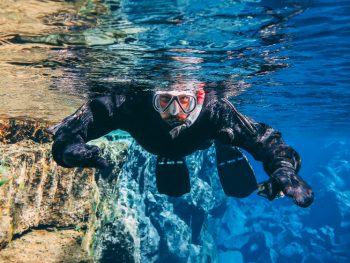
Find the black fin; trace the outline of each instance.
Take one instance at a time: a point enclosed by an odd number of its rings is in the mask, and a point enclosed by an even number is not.
[[[156,171],[156,182],[159,193],[168,195],[169,196],[178,197],[189,192],[190,192],[190,185],[189,172],[185,162],[184,158],[176,159],[171,159],[160,157],[159,156],[157,160]]]
[[[225,145],[218,141],[215,141],[216,154],[217,160],[217,166],[221,184],[226,195],[241,198],[249,196],[252,192],[256,190],[258,187],[254,172],[248,160],[244,154],[236,147],[229,145]]]

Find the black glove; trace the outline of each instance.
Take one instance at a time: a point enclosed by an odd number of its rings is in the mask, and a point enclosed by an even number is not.
[[[73,144],[66,146],[64,150],[62,155],[62,159],[66,167],[94,167],[102,169],[106,168],[108,166],[108,162],[104,158],[100,157],[100,149],[96,146],[92,145],[88,145],[84,143],[76,143],[78,144]]]
[[[279,168],[272,174],[270,179],[264,184],[264,192],[269,200],[272,200],[282,191],[284,195],[285,195],[293,199],[294,203],[301,207],[307,207],[311,205],[314,199],[314,194],[311,188],[300,176],[296,175],[294,170],[290,168],[286,167],[284,168]]]

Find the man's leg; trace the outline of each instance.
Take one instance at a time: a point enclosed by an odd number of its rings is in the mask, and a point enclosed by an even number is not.
[[[241,198],[246,197],[258,188],[258,185],[255,177],[254,172],[248,160],[240,150],[236,147],[229,145],[225,145],[218,141],[215,141],[216,154],[217,160],[217,165],[218,173],[220,178],[221,184],[226,195]]]
[[[190,185],[189,172],[185,162],[185,158],[174,159],[170,159],[158,156],[157,160],[156,173],[156,180],[157,186],[159,193],[160,193],[175,197],[178,197],[189,192],[190,192]]]

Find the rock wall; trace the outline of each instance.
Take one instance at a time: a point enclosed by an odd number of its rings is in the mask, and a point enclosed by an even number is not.
[[[216,245],[211,233],[208,229],[208,223],[214,211],[225,206],[226,199],[223,198],[223,193],[219,186],[217,176],[211,176],[210,170],[213,174],[213,149],[206,151],[200,151],[186,159],[190,172],[192,189],[190,193],[178,198],[174,198],[159,194],[155,186],[155,167],[156,157],[143,150],[140,146],[133,142],[130,147],[128,157],[117,178],[104,175],[107,179],[100,175],[98,182],[100,197],[97,206],[96,217],[91,218],[93,230],[88,239],[94,242],[85,242],[90,244],[90,250],[96,261],[108,262],[217,262],[218,259]],[[221,195],[214,195],[214,191],[219,188]],[[109,151],[105,149],[107,157]],[[115,175],[115,170],[110,173]]]
[[[36,240],[27,237],[33,230],[50,228],[60,232],[61,240],[56,242],[65,244],[66,229],[74,229],[78,232],[88,228],[89,218],[96,210],[94,206],[99,199],[98,190],[95,181],[95,173],[93,169],[68,169],[60,167],[52,160],[51,147],[52,138],[45,130],[51,124],[34,120],[12,119],[0,119],[0,248],[4,248],[14,237],[16,246],[10,245],[4,250],[0,252],[0,261],[7,259],[11,253],[19,253],[18,244],[23,243],[22,238],[27,239],[25,243],[33,249],[43,249],[40,244],[35,245]],[[126,143],[110,142],[110,147],[114,151],[121,149],[117,154],[113,155],[115,168],[114,170],[117,174],[126,153]],[[25,260],[25,255],[16,255],[13,259],[20,259],[24,262],[30,262]],[[72,254],[69,262],[79,262],[71,249]],[[57,258],[57,262],[61,262],[64,258],[69,259],[69,255],[62,252],[63,258]],[[50,249],[45,249],[50,260],[55,259],[49,254]],[[103,149],[103,140],[100,140],[100,145]],[[76,233],[76,237],[82,234]],[[75,242],[72,246],[78,246]]]
[[[35,227],[50,226],[62,227],[79,225],[87,221],[91,210],[91,191],[93,187],[94,175],[92,170],[84,169],[65,169],[56,165],[51,156],[51,136],[44,131],[48,124],[36,122],[31,120],[27,121],[9,119],[0,121],[0,180],[1,184],[0,191],[0,247],[4,246],[11,240],[13,236]]]
[[[92,259],[88,255],[82,248],[80,240],[81,240],[83,233],[72,229],[62,229],[58,230],[52,229],[43,229],[39,230],[32,230],[21,237],[14,240],[5,248],[0,251],[0,262],[5,263],[56,263],[60,262],[65,263],[93,263]]]
[[[105,158],[110,161],[111,166],[96,173],[91,169],[67,169],[57,166],[51,155],[51,137],[44,131],[49,124],[11,119],[0,122],[1,126],[0,148],[1,164],[0,211],[1,215],[0,222],[1,228],[0,237],[1,247],[6,246],[14,236],[17,242],[27,235],[27,231],[39,228],[71,228],[84,230],[83,246],[89,253],[95,262],[217,262],[217,256],[214,239],[208,229],[210,213],[225,203],[223,196],[214,196],[213,189],[219,189],[217,177],[209,177],[214,162],[211,151],[200,151],[187,159],[191,175],[192,192],[180,198],[173,198],[159,194],[155,186],[155,157],[145,151],[128,137],[110,135],[93,142],[101,148]],[[0,256],[11,253],[7,248]]]
[[[63,226],[78,225],[89,217],[91,206],[91,193],[93,178],[93,174],[91,170],[75,169],[65,169],[58,167],[52,160],[49,144],[39,144],[32,141],[22,141],[16,144],[0,145],[1,165],[1,179],[4,183],[0,189],[0,210],[1,216],[0,223],[1,227],[0,234],[1,244],[4,245],[10,240],[14,234],[18,234],[31,228],[45,225],[50,226]]]

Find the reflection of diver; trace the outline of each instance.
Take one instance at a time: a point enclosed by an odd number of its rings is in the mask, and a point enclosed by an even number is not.
[[[136,141],[148,151],[159,156],[156,171],[158,192],[174,196],[179,196],[190,191],[188,172],[183,156],[189,155],[199,149],[205,149],[215,142],[219,175],[225,193],[230,196],[243,197],[248,195],[257,188],[256,180],[246,158],[236,147],[244,149],[253,155],[255,159],[263,162],[264,168],[270,178],[264,185],[263,193],[272,201],[281,191],[286,195],[292,198],[297,205],[304,207],[309,206],[313,200],[313,192],[306,182],[297,175],[300,167],[300,158],[296,151],[284,143],[279,132],[264,124],[256,122],[239,113],[230,102],[224,99],[219,99],[211,93],[205,94],[204,90],[200,88],[196,90],[189,90],[163,91],[128,96],[112,95],[98,98],[90,101],[84,105],[74,114],[68,117],[60,124],[50,129],[54,133],[53,156],[57,163],[65,167],[94,167],[103,168],[107,165],[106,160],[99,156],[99,148],[85,143],[117,129],[125,130],[131,134]]]

